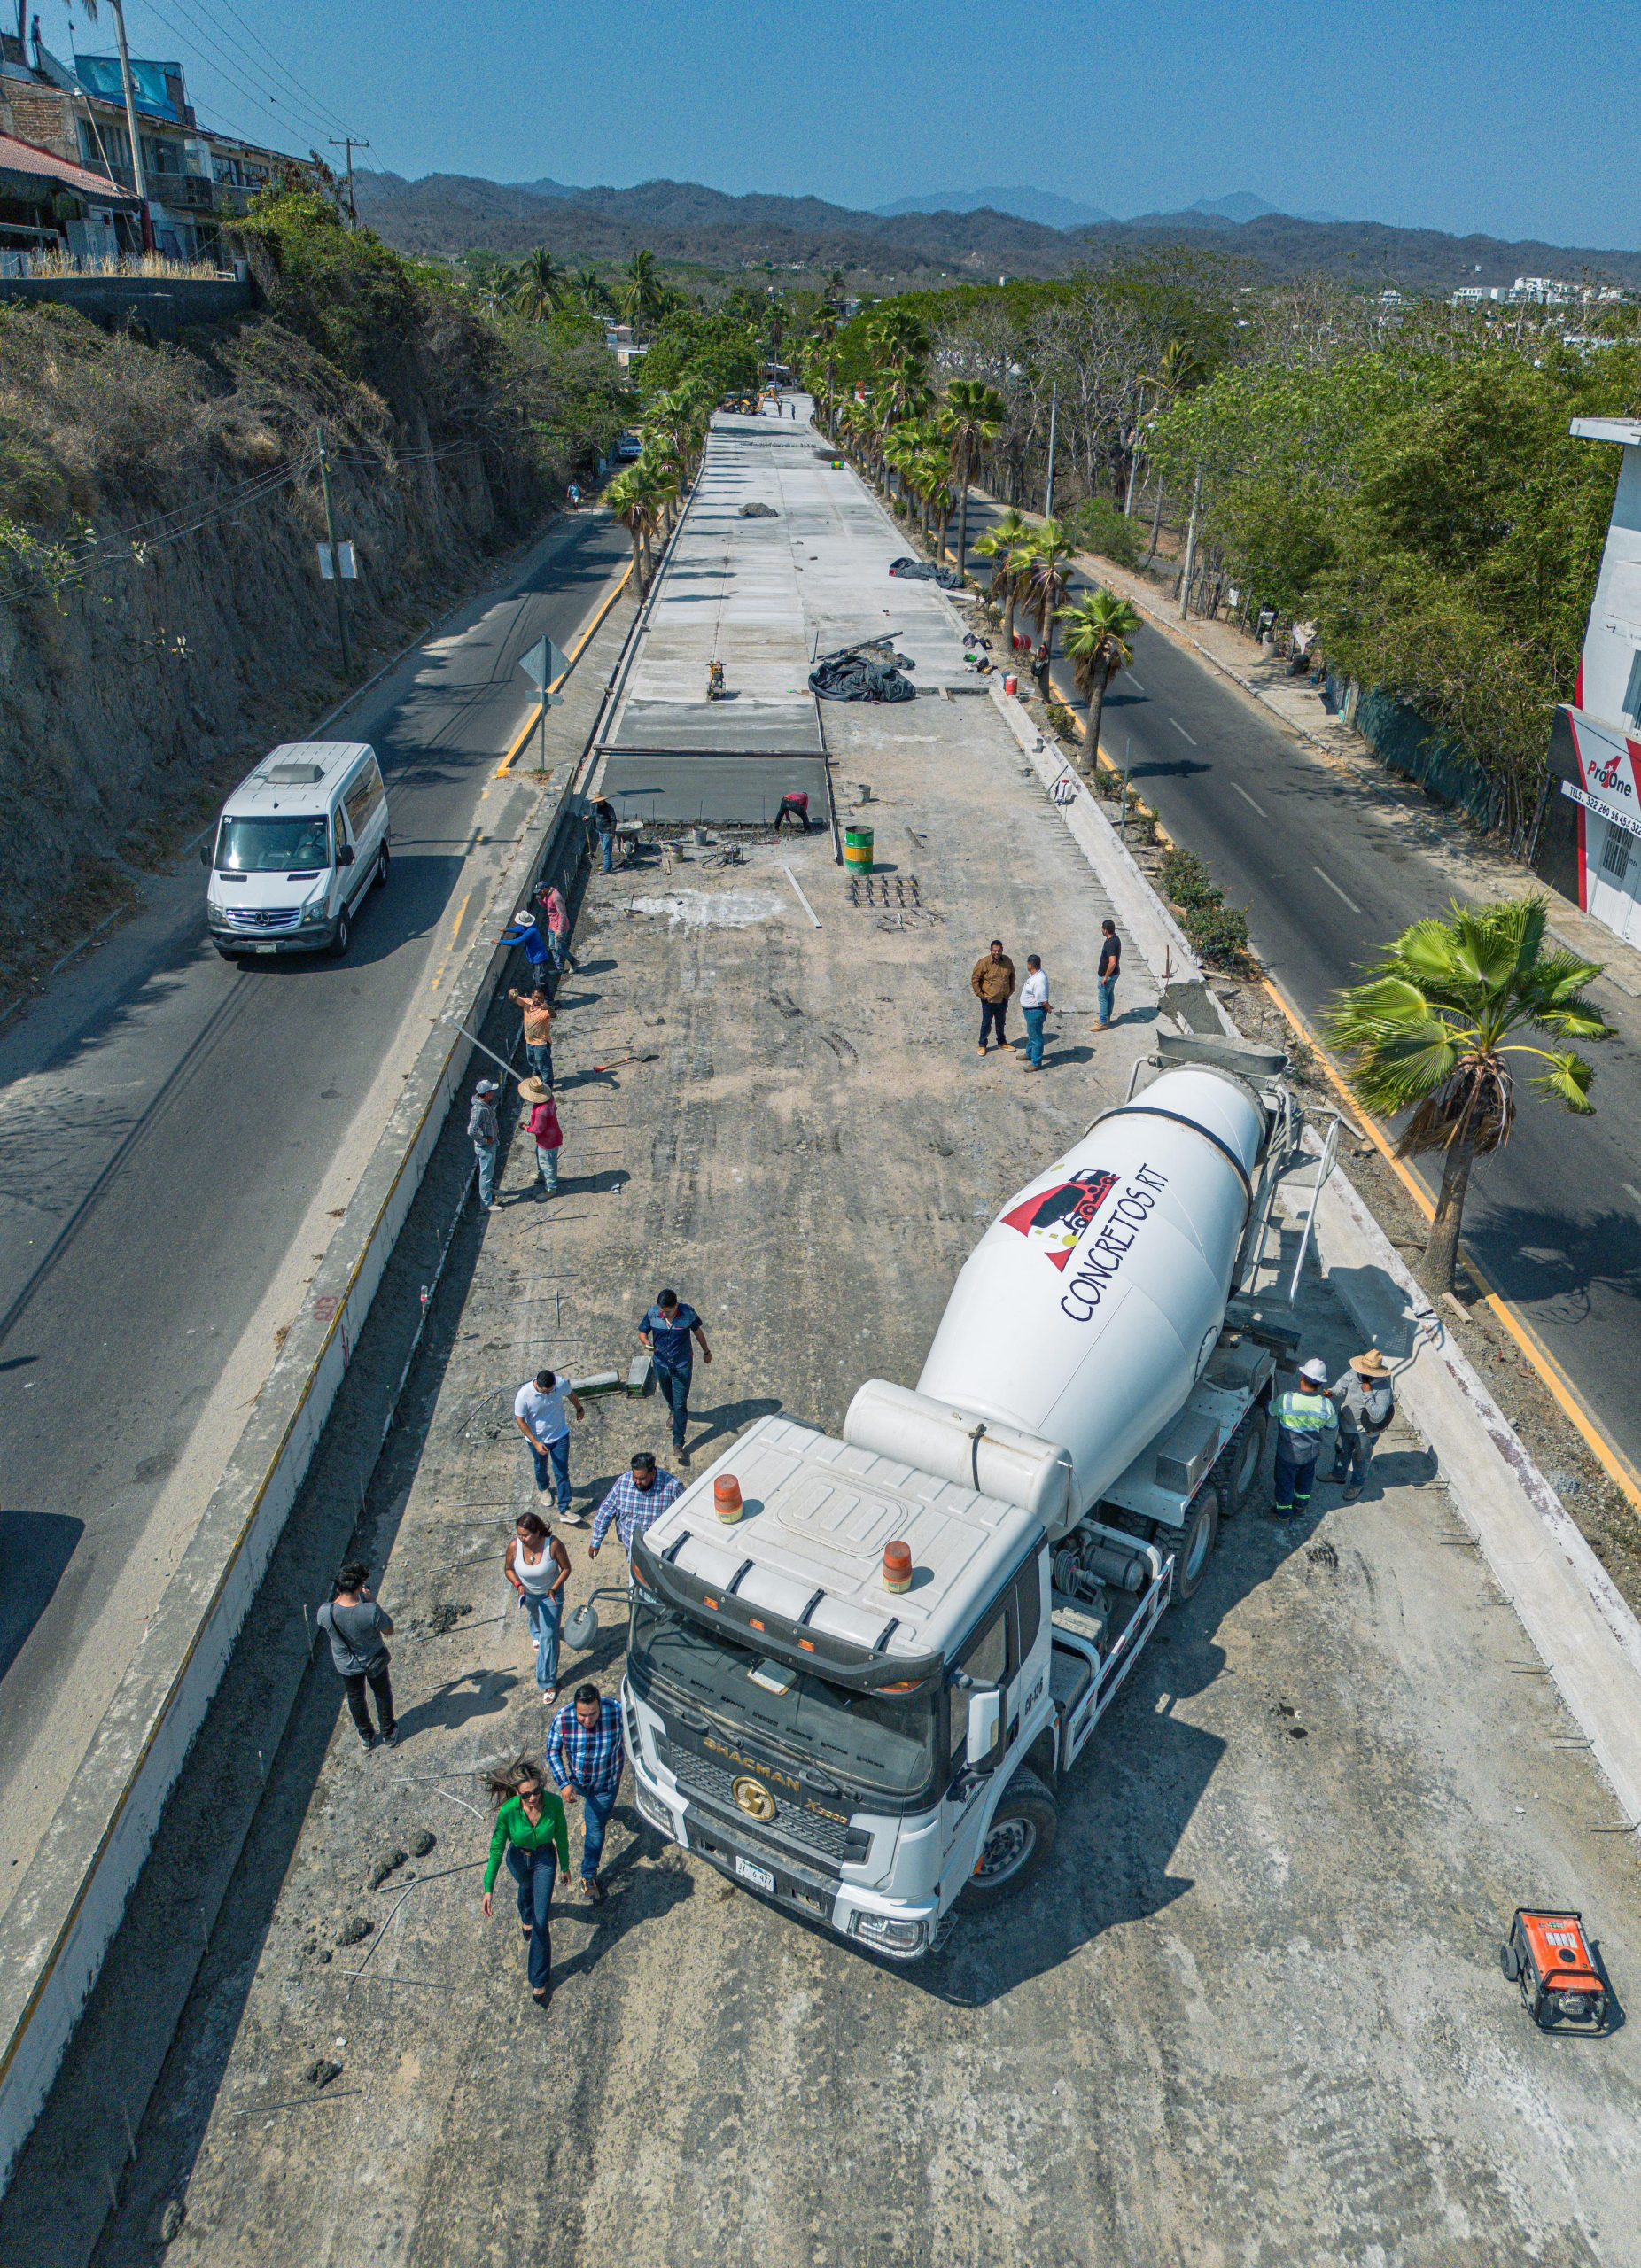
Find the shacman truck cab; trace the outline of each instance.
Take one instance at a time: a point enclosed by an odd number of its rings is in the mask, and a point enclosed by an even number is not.
[[[1021,1886],[1054,1840],[1057,1782],[1076,1759],[1168,1604],[1196,1590],[1222,1515],[1240,1510],[1257,1486],[1274,1371],[1297,1336],[1234,1293],[1256,1277],[1279,1180],[1298,1165],[1302,1122],[1278,1055],[1229,1040],[1161,1038],[1150,1082],[1095,1122],[1081,1143],[1009,1202],[961,1270],[915,1390],[872,1380],[855,1394],[839,1441],[783,1416],[757,1422],[635,1543],[624,1708],[641,1812],[661,1832],[766,1898],[880,1955],[911,1960],[935,1943],[959,1899],[985,1903]],[[1315,1164],[1315,1189],[1331,1167],[1335,1126]]]
[[[367,744],[316,742],[278,746],[236,788],[200,857],[211,870],[207,890],[207,920],[212,941],[225,958],[328,950],[339,956],[347,951],[351,922],[371,884],[386,882],[390,859],[388,802],[377,756]]]

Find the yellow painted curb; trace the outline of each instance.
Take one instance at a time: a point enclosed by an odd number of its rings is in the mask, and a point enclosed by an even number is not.
[[[565,668],[548,688],[549,694],[559,691],[572,669],[626,588],[634,571],[630,560],[620,577],[567,655]],[[536,703],[494,776],[498,779],[509,776],[521,752],[540,723],[543,711],[542,703]]]
[[[1607,1441],[1562,1367],[1535,1331],[1492,1286],[1474,1259],[1466,1253],[1466,1266],[1483,1289],[1483,1298],[1600,1466],[1637,1514],[1641,1514],[1641,1475],[1619,1449]],[[1291,1027],[1315,1051],[1331,1084],[1341,1097],[1351,1118],[1383,1156],[1427,1222],[1434,1221],[1435,1207],[1426,1190],[1392,1148],[1379,1122],[1364,1110],[1310,1024],[1271,978],[1263,976],[1262,985]]]

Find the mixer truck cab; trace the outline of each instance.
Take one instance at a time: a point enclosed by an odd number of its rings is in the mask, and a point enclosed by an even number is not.
[[[224,958],[347,950],[351,924],[371,886],[387,880],[390,858],[388,801],[377,758],[367,744],[312,742],[278,746],[235,788],[200,856],[208,867],[207,920],[212,942]]]
[[[1155,1078],[1005,1207],[962,1270],[915,1389],[873,1379],[853,1396],[840,1441],[782,1415],[759,1420],[636,1542],[624,1708],[641,1812],[659,1830],[765,1898],[882,1957],[913,1960],[937,1942],[959,1903],[985,1903],[1019,1889],[1052,1848],[1062,1783],[1170,1604],[1196,1590],[1223,1515],[1240,1510],[1257,1486],[1272,1384],[1297,1333],[1237,1292],[1257,1275],[1278,1180],[1298,1159],[1302,1122],[1276,1056],[1229,1041],[1160,1040]]]

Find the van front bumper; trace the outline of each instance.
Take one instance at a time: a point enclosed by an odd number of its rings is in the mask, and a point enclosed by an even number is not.
[[[334,919],[323,922],[274,932],[244,928],[212,920],[208,925],[211,942],[223,954],[264,957],[284,953],[303,953],[324,951],[333,944],[338,926]]]

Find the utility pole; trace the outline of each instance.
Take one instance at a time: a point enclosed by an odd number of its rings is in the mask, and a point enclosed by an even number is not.
[[[114,16],[135,190],[140,205],[141,225],[144,249],[152,252],[154,247],[154,235],[139,132],[135,92],[122,0],[109,0]],[[95,15],[95,6],[89,2],[87,14]]]
[[[352,676],[343,586],[341,553],[336,532],[324,427],[322,423],[318,429],[318,456],[324,512],[336,596],[339,647],[345,677]]]
[[[351,225],[355,230],[358,227],[354,190],[354,150],[358,149],[368,149],[371,146],[368,141],[347,136],[342,137],[331,137],[329,146],[343,147],[346,151],[346,192]]]
[[[1179,596],[1179,611],[1182,620],[1188,616],[1190,589],[1194,565],[1202,482],[1200,469],[1194,475]]]
[[[1048,447],[1048,459],[1044,515],[1046,519],[1053,518],[1055,463],[1057,416],[1057,379],[1054,384],[1051,393],[1051,409]]]

